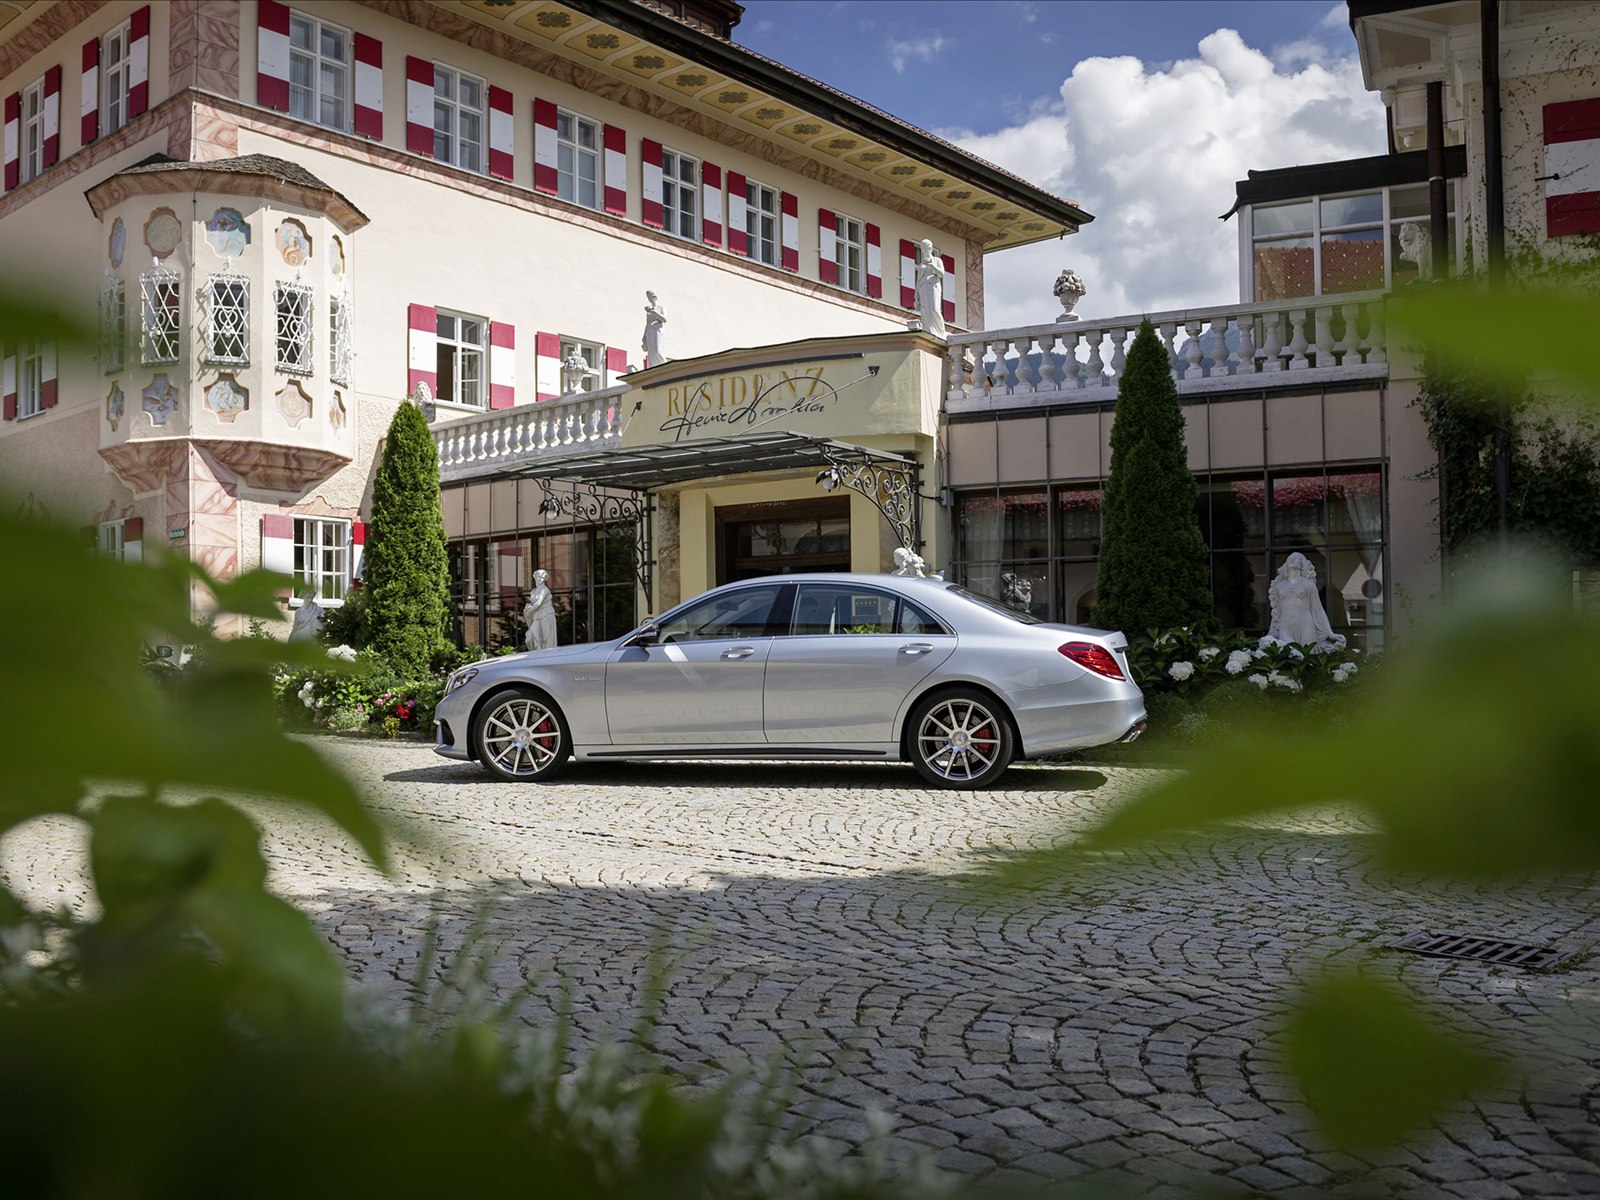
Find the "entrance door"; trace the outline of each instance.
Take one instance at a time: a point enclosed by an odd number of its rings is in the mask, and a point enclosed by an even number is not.
[[[717,581],[718,585],[766,575],[851,570],[849,497],[831,497],[817,500],[779,502],[717,509],[718,548]]]

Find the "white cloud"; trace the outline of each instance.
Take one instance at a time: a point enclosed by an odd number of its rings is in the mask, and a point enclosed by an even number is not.
[[[1298,54],[1276,60],[1246,45],[1237,32],[1222,28],[1200,41],[1197,56],[1154,67],[1130,56],[1079,61],[1058,92],[1011,126],[994,132],[946,131],[948,139],[1082,206],[1097,218],[1070,239],[986,256],[986,326],[995,328],[1044,322],[1057,310],[1050,286],[1062,266],[1074,266],[1084,276],[1090,293],[1077,310],[1086,317],[1109,316],[1229,303],[1239,298],[1238,226],[1216,219],[1235,202],[1234,184],[1249,171],[1382,153],[1384,124],[1382,103],[1363,89],[1356,58]]]
[[[942,34],[935,33],[930,36],[905,40],[890,41],[888,51],[891,65],[896,74],[903,74],[912,61],[928,63],[934,62],[949,42]]]

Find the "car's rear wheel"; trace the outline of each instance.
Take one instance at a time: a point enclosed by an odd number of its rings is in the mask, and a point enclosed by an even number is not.
[[[549,699],[531,688],[519,687],[496,693],[480,709],[474,721],[474,742],[481,762],[490,772],[505,780],[520,782],[542,781],[551,778],[564,768],[571,754],[571,738],[564,716]]]
[[[937,692],[917,703],[910,716],[908,746],[912,763],[923,780],[937,787],[965,789],[983,788],[994,781],[1009,765],[1014,753],[1014,738],[1008,717],[991,697],[975,689],[966,688]]]

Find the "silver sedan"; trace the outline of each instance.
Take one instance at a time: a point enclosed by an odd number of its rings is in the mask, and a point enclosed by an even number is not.
[[[574,756],[580,760],[706,758],[909,761],[928,784],[973,789],[991,784],[1012,761],[1132,739],[1145,727],[1143,695],[1131,680],[1123,634],[1043,623],[942,580],[877,574],[781,575],[730,584],[696,597],[614,641],[568,646],[485,660],[453,672],[436,713],[436,752],[450,758],[478,761],[500,778],[518,781],[548,780]]]

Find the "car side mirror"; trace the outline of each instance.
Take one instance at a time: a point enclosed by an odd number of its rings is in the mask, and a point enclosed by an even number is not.
[[[630,646],[647,646],[657,644],[659,637],[659,626],[654,622],[648,622],[639,628],[626,644]]]

